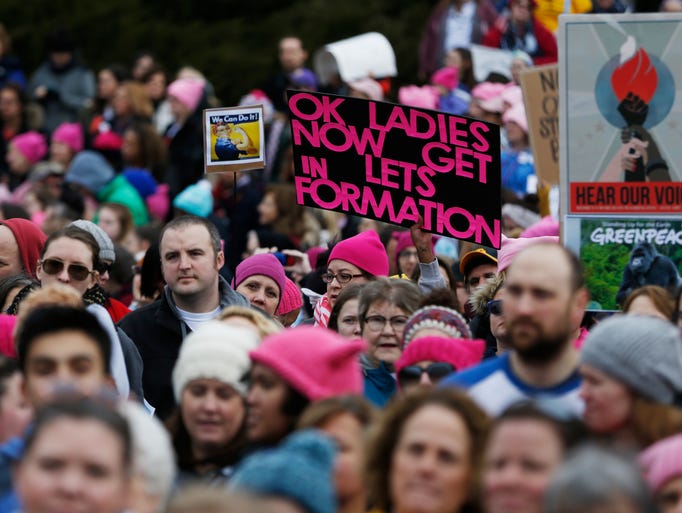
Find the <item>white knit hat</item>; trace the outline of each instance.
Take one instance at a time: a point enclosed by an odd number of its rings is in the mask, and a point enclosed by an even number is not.
[[[179,404],[181,394],[185,386],[192,380],[202,378],[213,378],[230,385],[242,395],[246,395],[246,384],[241,380],[249,370],[251,365],[248,352],[258,346],[258,336],[253,330],[227,325],[218,321],[208,321],[200,326],[197,330],[189,334],[183,341],[178,358],[174,368],[172,376],[175,399]]]

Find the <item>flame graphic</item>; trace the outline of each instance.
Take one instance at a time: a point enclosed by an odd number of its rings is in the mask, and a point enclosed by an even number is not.
[[[632,93],[648,104],[653,96],[656,90],[658,82],[658,76],[655,68],[651,63],[650,57],[644,49],[640,48],[636,50],[636,46],[633,36],[628,36],[627,40],[621,48],[620,55],[620,64],[614,71],[611,77],[611,84],[615,94],[620,102],[626,97],[628,93]]]

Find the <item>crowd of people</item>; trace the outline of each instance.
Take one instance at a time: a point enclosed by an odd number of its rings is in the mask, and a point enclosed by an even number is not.
[[[221,105],[208,78],[194,68],[182,68],[172,78],[151,52],[139,52],[130,67],[112,63],[94,73],[81,61],[71,34],[59,29],[47,37],[47,60],[26,76],[4,27],[0,33],[0,512],[165,513],[571,513],[595,511],[666,513],[682,511],[682,314],[679,291],[648,284],[629,291],[619,312],[604,318],[591,313],[580,259],[560,243],[556,204],[534,168],[519,72],[557,59],[557,16],[562,12],[620,13],[634,8],[619,0],[557,2],[538,0],[441,0],[429,16],[418,53],[423,83],[393,91],[390,81],[374,77],[324,84],[306,64],[309,56],[301,38],[287,35],[278,43],[280,69],[259,89],[246,92],[242,105],[263,104],[266,119],[265,170],[204,175],[202,110]],[[408,229],[346,214],[297,206],[285,91],[292,88],[385,100],[481,119],[502,125],[503,240],[499,250],[432,235],[418,222]],[[495,73],[477,83],[470,45],[482,44],[507,51],[512,61],[508,74]],[[680,8],[679,0],[663,0],[662,12]]]

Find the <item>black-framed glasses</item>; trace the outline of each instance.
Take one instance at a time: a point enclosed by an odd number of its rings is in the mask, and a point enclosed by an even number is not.
[[[499,316],[503,314],[503,299],[498,299],[496,300],[491,300],[487,302],[488,310],[490,314]]]
[[[386,317],[379,315],[373,315],[365,318],[365,323],[371,331],[377,332],[383,330],[387,322],[389,323],[393,330],[397,332],[404,330],[408,317],[406,316],[394,316],[387,319]]]
[[[408,384],[418,383],[425,372],[428,375],[431,382],[435,383],[455,371],[455,367],[451,364],[444,362],[434,362],[424,368],[417,365],[413,365],[402,368],[398,374],[398,380],[402,387]]]
[[[100,268],[99,270],[101,274],[104,274],[111,271],[113,264],[111,263],[100,263]]]
[[[364,274],[355,274],[340,272],[342,273],[335,274],[328,271],[321,276],[322,280],[326,283],[330,283],[336,278],[339,283],[342,284],[348,283],[354,278],[362,277]]]
[[[79,264],[69,264],[67,267],[67,271],[70,278],[76,281],[84,281],[89,275],[93,274],[94,271],[89,270],[86,266]],[[48,258],[40,261],[41,268],[47,275],[57,275],[63,271],[65,264],[60,260]]]

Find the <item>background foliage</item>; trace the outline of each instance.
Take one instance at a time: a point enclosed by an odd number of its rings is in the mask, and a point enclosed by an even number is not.
[[[68,27],[76,37],[83,57],[93,71],[113,62],[129,64],[134,54],[141,49],[152,50],[172,74],[182,65],[191,64],[206,74],[224,104],[234,104],[247,90],[258,86],[277,69],[276,53],[277,41],[284,35],[293,34],[301,36],[311,53],[324,44],[371,31],[382,32],[394,46],[400,75],[395,82],[400,84],[416,81],[418,42],[430,10],[437,0],[253,0],[249,2],[230,0],[114,0],[104,1],[80,0],[1,0],[0,17],[13,38],[14,54],[22,58],[26,72],[34,70],[44,58],[44,37],[51,30],[60,26]]]

